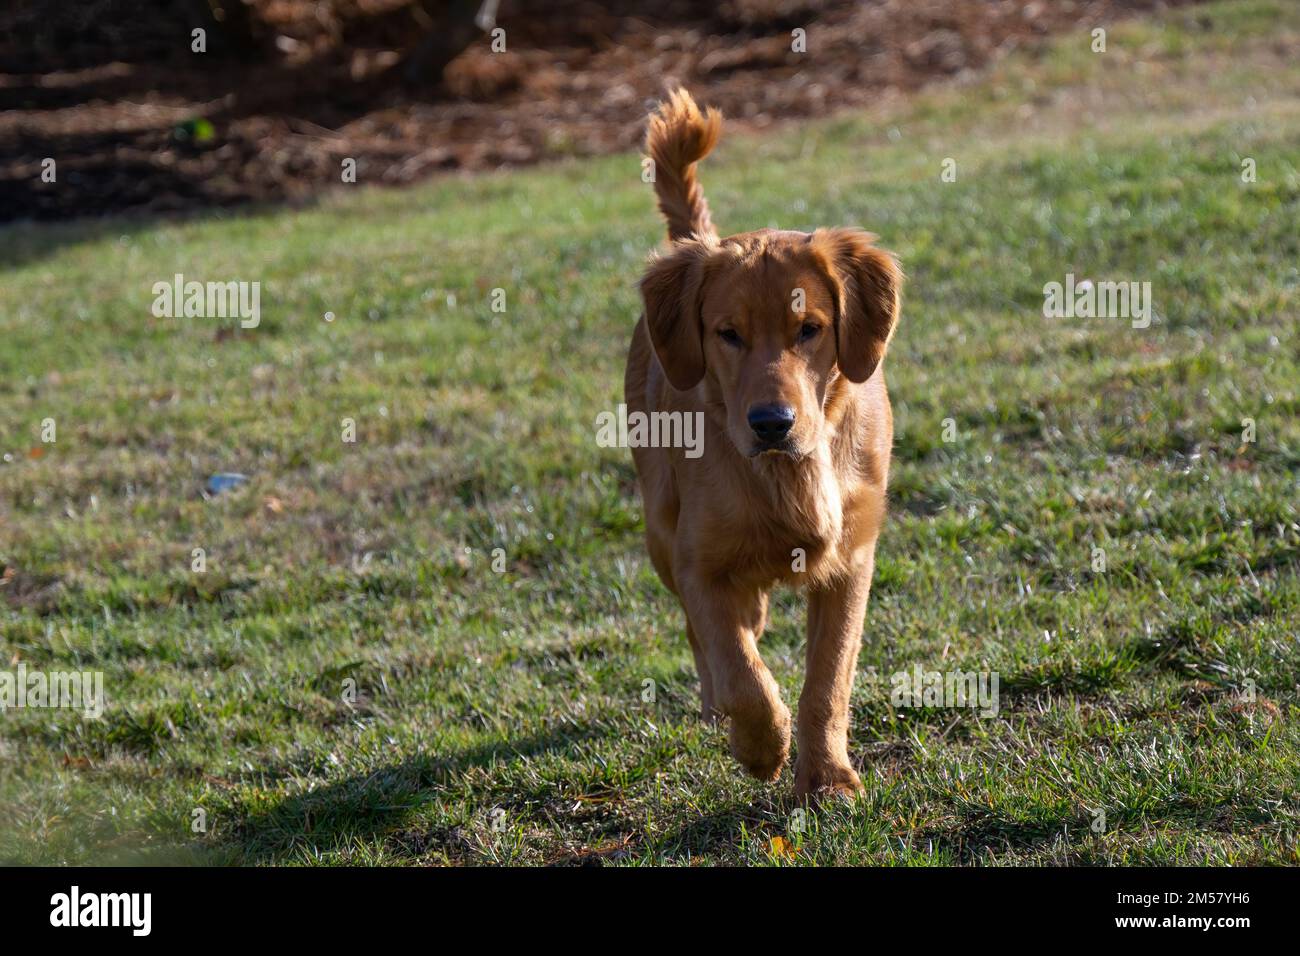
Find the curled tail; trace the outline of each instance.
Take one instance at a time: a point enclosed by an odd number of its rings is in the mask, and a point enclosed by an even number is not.
[[[711,152],[721,135],[722,115],[711,107],[703,114],[687,90],[679,88],[650,116],[645,148],[654,162],[655,189],[659,207],[668,223],[668,236],[671,241],[689,238],[694,234],[702,238],[716,235],[703,191],[695,174],[695,164]]]

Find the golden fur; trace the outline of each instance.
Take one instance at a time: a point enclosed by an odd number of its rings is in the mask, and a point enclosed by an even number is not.
[[[819,229],[812,233],[766,230],[718,238],[694,170],[719,139],[721,116],[700,111],[688,93],[680,89],[651,117],[647,139],[659,205],[668,223],[671,248],[651,262],[640,284],[646,309],[633,334],[624,379],[628,411],[702,413],[704,425],[703,456],[688,459],[681,448],[633,448],[644,502],[649,555],[662,581],[681,599],[701,684],[702,712],[707,719],[728,718],[732,753],[755,777],[776,780],[792,743],[790,713],[756,648],[766,620],[768,590],[779,581],[805,587],[809,604],[805,685],[799,700],[795,786],[798,797],[856,792],[861,786],[847,753],[849,699],[861,637],[877,537],[883,518],[893,425],[881,361],[896,324],[903,276],[892,256],[874,246],[874,237],[857,229]],[[777,444],[758,434],[749,416],[776,406],[794,422]]]

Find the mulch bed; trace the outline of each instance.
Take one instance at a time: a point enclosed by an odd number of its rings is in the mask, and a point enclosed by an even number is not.
[[[484,33],[436,76],[419,76],[414,52],[451,1],[365,0],[254,0],[257,50],[237,49],[211,29],[207,53],[191,52],[191,30],[211,14],[204,2],[159,0],[146,14],[136,0],[83,0],[75,5],[23,0],[0,11],[0,221],[128,213],[154,214],[255,202],[299,202],[340,183],[343,160],[356,160],[358,182],[403,185],[445,170],[480,170],[634,148],[642,136],[646,111],[671,85],[686,84],[700,100],[753,127],[871,104],[888,94],[976,71],[992,60],[1061,30],[1113,23],[1116,18],[1185,2],[1144,0],[726,0],[716,3],[628,0],[502,0],[496,23],[506,31],[506,52],[493,52]],[[791,50],[795,28],[806,30],[807,53]],[[55,159],[56,182],[41,182],[45,159]]]

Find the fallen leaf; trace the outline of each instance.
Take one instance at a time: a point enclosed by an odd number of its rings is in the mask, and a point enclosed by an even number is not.
[[[773,855],[788,858],[795,856],[797,852],[793,845],[783,837],[779,836],[775,836],[770,839],[769,851]]]

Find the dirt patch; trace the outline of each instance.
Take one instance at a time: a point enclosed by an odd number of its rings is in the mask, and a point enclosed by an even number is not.
[[[502,0],[495,23],[505,30],[506,50],[493,53],[490,35],[474,30],[467,48],[434,75],[421,75],[423,45],[450,19],[457,0],[253,0],[248,44],[230,43],[202,0],[162,0],[145,16],[131,0],[88,0],[76,5],[24,0],[0,12],[0,219],[55,219],[126,212],[155,213],[258,201],[297,202],[342,182],[345,160],[355,160],[357,182],[402,185],[448,169],[479,170],[636,147],[647,110],[667,88],[680,83],[733,118],[755,127],[869,104],[891,91],[910,91],[930,81],[962,75],[1057,31],[1095,25],[1191,0],[873,0],[725,0],[713,4],[672,0]],[[192,52],[192,30],[207,29],[207,52]],[[52,158],[56,181],[42,180]]]
[[[59,602],[63,589],[63,581],[55,575],[26,573],[0,562],[0,600],[5,600],[11,606],[20,610],[28,610],[43,616],[52,612]]]

